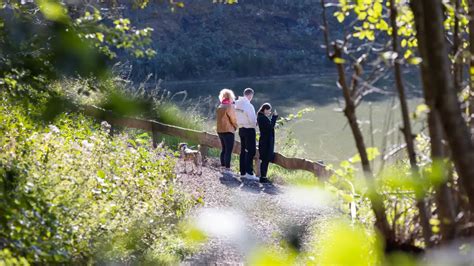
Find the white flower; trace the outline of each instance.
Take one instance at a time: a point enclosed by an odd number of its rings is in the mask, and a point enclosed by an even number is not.
[[[50,132],[54,133],[55,134],[59,134],[60,132],[59,128],[54,125],[49,125]]]
[[[94,147],[94,144],[87,141],[88,140],[83,140],[81,144],[82,144],[83,147],[90,150],[91,149]]]
[[[97,177],[96,178],[97,182],[101,185],[103,186],[105,184],[105,180],[103,178]]]
[[[106,133],[110,132],[111,128],[111,125],[106,121],[102,121],[101,124],[101,129],[106,132],[108,132]]]

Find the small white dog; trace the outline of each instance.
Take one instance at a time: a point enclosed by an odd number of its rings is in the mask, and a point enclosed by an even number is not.
[[[184,167],[184,173],[191,173],[201,175],[202,173],[202,156],[200,151],[198,150],[194,150],[190,149],[186,143],[180,143],[178,147],[180,152],[180,158],[183,159]]]

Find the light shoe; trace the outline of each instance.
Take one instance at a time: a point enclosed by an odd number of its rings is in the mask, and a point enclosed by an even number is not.
[[[253,181],[258,181],[260,180],[259,177],[258,177],[253,174],[251,175],[247,173],[245,176],[246,179]]]
[[[233,176],[234,174],[231,169],[227,168],[224,168],[223,170],[223,174],[224,174],[228,175]]]

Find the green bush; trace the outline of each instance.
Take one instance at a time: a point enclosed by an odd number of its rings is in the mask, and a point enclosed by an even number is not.
[[[6,96],[2,96],[0,110],[0,214],[0,250],[9,250],[11,257],[24,257],[28,262],[41,264],[60,263],[112,262],[135,263],[169,263],[178,259],[186,250],[175,226],[193,202],[174,188],[175,177],[173,172],[175,162],[174,153],[166,149],[150,150],[150,137],[143,134],[134,140],[123,134],[111,137],[107,128],[79,114],[62,114],[50,125],[32,119],[32,110],[27,111],[10,103]],[[0,264],[5,259],[1,255]]]

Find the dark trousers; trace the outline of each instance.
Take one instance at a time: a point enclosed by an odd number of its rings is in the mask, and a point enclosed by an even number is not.
[[[220,157],[221,166],[223,166],[227,168],[230,168],[231,157],[234,144],[234,134],[229,132],[227,133],[218,133],[222,148],[221,152]]]
[[[239,128],[239,134],[241,141],[240,164],[240,174],[243,175],[248,174],[253,175],[254,171],[253,170],[253,160],[255,156],[256,152],[256,130],[253,128]]]
[[[261,160],[260,169],[261,178],[262,177],[267,177],[267,174],[270,161],[268,160]]]

